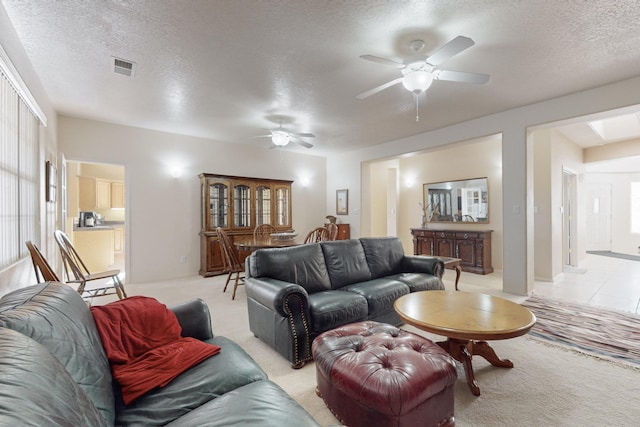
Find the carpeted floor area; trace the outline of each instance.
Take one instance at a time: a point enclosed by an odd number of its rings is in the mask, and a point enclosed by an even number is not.
[[[480,357],[474,357],[473,362],[475,375],[481,390],[481,396],[475,396],[469,391],[462,366],[458,365],[458,378],[455,391],[455,415],[457,427],[537,427],[541,426],[568,427],[636,426],[640,417],[640,405],[635,404],[640,390],[640,370],[581,354],[527,335],[513,339],[492,341],[491,345],[500,357],[509,359],[515,364],[513,369],[493,367]],[[204,279],[200,277],[144,284],[132,284],[127,287],[128,294],[154,296],[169,306],[195,297],[202,298],[209,304],[215,333],[236,341],[255,359],[273,381],[279,384],[324,427],[341,425],[315,393],[315,364],[311,362],[301,369],[293,370],[287,361],[251,333],[248,327],[248,316],[244,286],[239,287],[236,299],[232,300],[229,292],[223,293],[224,276]],[[444,339],[407,326],[405,328],[435,341]]]
[[[603,309],[589,305],[571,303],[540,297],[533,295],[521,304],[530,309],[537,317],[537,322],[531,330],[530,334],[557,344],[561,344],[592,355],[634,365],[640,367],[640,316],[628,313]]]

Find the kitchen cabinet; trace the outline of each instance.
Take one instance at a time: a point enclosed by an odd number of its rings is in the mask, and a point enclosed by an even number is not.
[[[78,205],[80,211],[92,211],[96,209],[97,191],[96,182],[95,178],[91,177],[78,176]]]
[[[109,270],[114,263],[114,228],[107,228],[97,227],[95,228],[88,228],[73,232],[72,243],[84,263],[91,272],[96,272]]]
[[[118,181],[114,181],[92,177],[78,176],[79,208],[80,211],[90,211],[125,207],[124,198],[124,182]]]
[[[107,209],[111,208],[111,182],[103,179],[96,178],[96,209]]]
[[[114,238],[113,249],[114,253],[122,253],[124,250],[124,226],[115,226],[114,229]]]
[[[291,181],[232,176],[204,173],[200,174],[201,212],[200,246],[201,258],[199,273],[205,277],[225,273],[216,228],[222,227],[232,241],[252,239],[253,230],[257,225],[270,224],[279,232],[290,231],[292,222],[291,193]],[[247,253],[240,253],[241,258],[246,257]]]
[[[426,255],[459,258],[462,271],[480,274],[488,274],[493,272],[491,256],[491,236],[492,230],[457,230],[447,229],[443,230],[421,229],[411,229],[411,233],[413,237],[414,255]]]
[[[111,208],[118,209],[125,208],[124,183],[125,182],[113,181],[110,184],[110,191],[111,195],[110,206]]]

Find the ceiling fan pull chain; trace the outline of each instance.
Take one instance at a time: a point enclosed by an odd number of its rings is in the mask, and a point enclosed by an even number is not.
[[[419,122],[419,99],[418,94],[414,94],[416,105],[416,122]]]

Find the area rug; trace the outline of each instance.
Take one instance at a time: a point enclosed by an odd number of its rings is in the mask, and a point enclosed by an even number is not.
[[[529,309],[537,316],[537,322],[529,333],[530,335],[598,357],[634,366],[640,369],[640,316],[625,312],[603,309],[589,305],[571,303],[540,297],[533,295],[521,304]]]
[[[608,251],[586,251],[587,254],[591,254],[610,257],[629,260],[640,261],[640,256],[638,255],[620,253]]]

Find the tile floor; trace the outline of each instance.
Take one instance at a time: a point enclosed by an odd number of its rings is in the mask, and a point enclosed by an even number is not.
[[[533,294],[576,303],[587,304],[634,313],[640,314],[640,261],[627,260],[597,255],[587,254],[585,259],[577,268],[566,271],[559,275],[554,282],[535,281]],[[502,273],[498,272],[487,275],[478,275],[463,272],[460,281],[460,290],[475,291],[489,293],[505,297],[520,302],[526,298],[502,293]],[[447,289],[453,289],[453,281],[456,275],[451,271],[447,270],[444,278]]]

